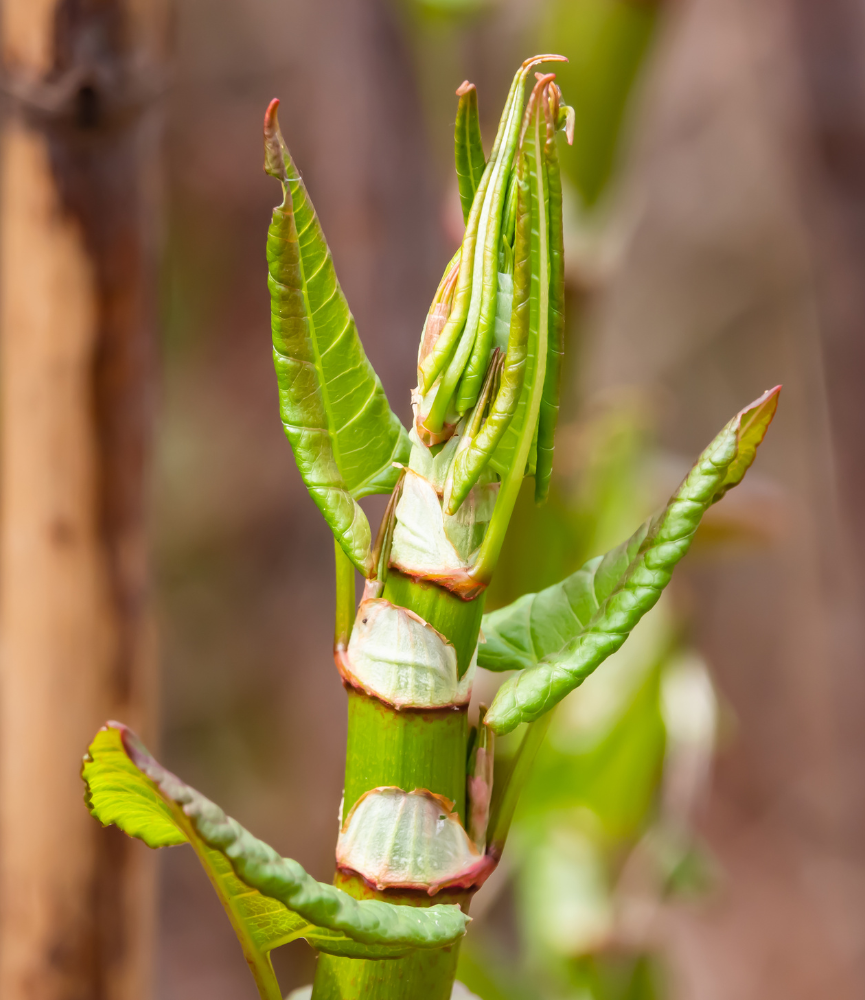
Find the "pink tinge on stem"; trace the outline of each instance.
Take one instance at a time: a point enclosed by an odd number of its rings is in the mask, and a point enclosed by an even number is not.
[[[354,805],[343,823],[337,846],[336,863],[341,870],[358,875],[377,890],[393,889],[425,891],[430,897],[445,888],[478,888],[489,876],[497,865],[494,858],[478,850],[466,833],[449,799],[422,788],[407,792],[395,786],[384,786],[365,793]]]

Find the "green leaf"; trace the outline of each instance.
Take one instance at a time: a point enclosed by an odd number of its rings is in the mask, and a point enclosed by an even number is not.
[[[468,221],[473,201],[486,165],[479,122],[477,94],[475,85],[466,80],[457,90],[459,100],[455,125],[455,163],[464,222]]]
[[[287,149],[279,129],[274,100],[265,117],[265,170],[283,183],[284,203],[274,210],[267,243],[274,355],[283,425],[293,449],[302,478],[343,549],[360,571],[368,575],[372,570],[370,551],[371,534],[367,518],[356,501],[366,495],[391,492],[399,473],[392,463],[406,461],[411,447],[404,427],[390,408],[380,382],[364,353],[353,317],[338,282],[329,248],[305,187]]]
[[[341,956],[376,959],[397,957],[414,948],[437,948],[452,944],[463,935],[469,918],[456,906],[439,904],[425,909],[373,900],[358,901],[335,887],[314,881],[295,860],[285,859],[230,818],[221,809],[161,766],[127,727],[111,721],[98,732],[84,760],[82,775],[87,786],[85,799],[90,812],[105,825],[113,824],[152,847],[192,844],[237,933],[251,966],[274,948],[303,936],[318,951]]]
[[[514,413],[490,460],[490,466],[502,475],[502,483],[495,510],[471,575],[481,583],[488,584],[496,565],[524,474],[533,474],[537,444],[537,427],[544,385],[549,327],[550,259],[548,198],[544,153],[546,126],[542,105],[554,75],[539,76],[525,111],[522,152],[527,168],[531,210],[529,324],[526,364],[521,394]],[[514,308],[518,305],[515,291]]]
[[[538,438],[535,480],[535,501],[541,502],[547,499],[552,470],[555,431],[558,420],[560,372],[564,350],[565,312],[564,243],[562,204],[562,186],[557,151],[557,122],[548,122],[545,150],[545,160],[547,177],[550,251],[550,282],[549,329],[544,387],[538,422]],[[551,116],[558,118],[559,102],[555,99],[552,105],[545,108]]]
[[[484,617],[482,628],[487,641],[479,647],[479,664],[491,670],[524,669],[501,687],[485,719],[495,733],[507,733],[521,723],[536,720],[574,689],[604,660],[620,647],[642,616],[654,606],[679,560],[685,555],[704,512],[743,478],[777,408],[780,386],[766,393],[731,420],[702,455],[664,510],[640,527],[630,539],[604,556],[593,559],[566,580],[537,594],[524,596],[510,606]]]
[[[550,258],[549,235],[549,201],[546,181],[545,156],[545,120],[542,106],[543,92],[538,83],[526,113],[531,115],[524,137],[523,146],[528,173],[528,187],[530,194],[530,258],[528,265],[530,280],[530,312],[525,371],[521,392],[512,417],[492,455],[489,465],[504,477],[515,461],[526,433],[535,434],[541,403],[541,395],[535,385],[538,381],[542,388],[545,378],[549,319]],[[534,474],[534,455],[530,453],[527,465],[523,463],[528,474]],[[515,306],[516,300],[517,264],[515,260]]]
[[[455,456],[444,492],[443,503],[448,514],[454,515],[483,471],[514,417],[524,392],[526,363],[530,330],[530,292],[532,281],[531,269],[532,203],[529,187],[528,159],[523,157],[520,162],[518,187],[519,193],[516,221],[514,253],[515,261],[511,295],[512,309],[507,347],[498,390],[491,405],[489,414],[476,437],[467,432]]]

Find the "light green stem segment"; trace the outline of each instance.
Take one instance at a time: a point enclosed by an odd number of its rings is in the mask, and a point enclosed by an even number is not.
[[[196,847],[197,853],[238,938],[242,951],[259,993],[260,1000],[284,1000],[272,964],[270,954],[262,951],[255,945],[245,925],[236,919],[218,882],[212,877],[204,859]]]
[[[376,786],[397,786],[408,792],[421,787],[452,800],[459,815],[465,820],[466,761],[468,738],[467,710],[397,710],[363,693],[350,690],[343,816],[362,795]],[[457,945],[385,961],[369,961],[320,955],[313,993],[314,1000],[449,1000],[456,971]],[[468,602],[435,584],[415,581],[391,569],[382,596],[393,604],[412,610],[444,635],[456,647],[460,676],[466,671],[477,643],[483,609],[483,596]],[[467,904],[470,893],[443,891],[431,897],[421,892],[375,892],[358,877],[337,872],[336,885],[357,898],[377,898],[409,905],[428,905],[439,902]]]
[[[501,776],[493,791],[493,799],[491,804],[488,840],[490,853],[500,859],[507,837],[519,797],[527,781],[536,757],[550,724],[553,712],[551,711],[528,725],[515,758],[508,772]]]
[[[458,961],[459,943],[450,947],[433,950],[417,951],[401,959],[377,961],[359,959],[345,960],[322,954],[319,960],[311,1000],[422,1000],[450,1000]],[[357,877],[338,872],[334,883],[342,890],[363,899],[382,899],[414,906],[427,906],[434,902],[459,903],[467,910],[469,894],[464,891],[443,891],[431,899],[424,893],[383,893],[373,890]]]
[[[319,961],[311,1000],[347,1000],[351,998],[386,998],[392,1000],[449,1000],[456,974],[458,945],[450,948],[416,953],[401,959],[382,961],[337,959],[323,954]]]
[[[353,563],[345,553],[339,542],[335,538],[334,542],[335,558],[335,580],[336,584],[334,649],[343,649],[347,646],[352,630],[355,614],[355,567]]]

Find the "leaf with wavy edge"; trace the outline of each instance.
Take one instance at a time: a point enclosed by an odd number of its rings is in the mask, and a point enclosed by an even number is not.
[[[464,220],[464,224],[468,220],[473,201],[486,165],[479,122],[477,91],[475,86],[466,79],[456,91],[459,100],[455,124],[455,165]]]
[[[448,799],[424,789],[407,791],[395,786],[382,786],[369,791],[359,798],[345,819],[338,839],[336,855],[339,868],[360,874],[380,891],[386,888],[419,889],[433,895],[443,888],[480,886],[493,870],[496,863],[473,844]]]
[[[337,279],[331,254],[305,187],[280,133],[276,113],[279,101],[270,103],[265,118],[265,171],[282,182],[285,201],[274,210],[267,241],[268,283],[271,293],[274,360],[279,388],[281,418],[306,486],[347,555],[366,576],[372,571],[370,552],[371,533],[367,518],[356,501],[366,495],[391,492],[399,472],[392,463],[406,461],[411,447],[405,429],[390,408],[380,382],[364,352],[354,320]]]
[[[463,935],[469,918],[456,906],[438,905],[425,909],[373,900],[357,901],[339,889],[313,880],[296,861],[280,857],[271,847],[257,839],[206,798],[160,765],[127,726],[111,721],[98,732],[84,760],[82,775],[87,785],[86,800],[90,812],[105,825],[113,824],[152,847],[192,844],[234,926],[251,966],[250,954],[265,958],[273,948],[303,936],[316,950],[353,958],[394,958],[416,948],[448,947]]]
[[[537,594],[524,596],[509,606],[484,617],[482,629],[487,642],[479,648],[479,664],[493,670],[523,668],[523,672],[507,681],[500,689],[484,721],[498,734],[508,733],[521,723],[533,721],[549,710],[585,679],[600,663],[620,647],[641,617],[654,606],[679,560],[685,555],[704,512],[743,478],[777,408],[780,385],[766,393],[735,416],[705,450],[664,510],[640,527],[630,539],[604,556],[593,559],[566,580]]]

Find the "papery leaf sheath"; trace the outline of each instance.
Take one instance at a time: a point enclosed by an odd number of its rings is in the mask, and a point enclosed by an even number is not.
[[[524,596],[510,606],[485,616],[482,627],[487,642],[479,647],[479,664],[493,670],[525,668],[501,687],[484,721],[497,733],[507,733],[521,723],[533,721],[554,706],[621,645],[642,616],[654,606],[679,560],[685,555],[704,512],[743,478],[774,414],[780,386],[764,394],[730,421],[704,452],[664,510],[640,527],[629,540],[604,556],[592,560],[566,580],[537,594]]]
[[[468,221],[473,201],[486,165],[479,122],[477,92],[475,85],[466,80],[456,92],[459,98],[455,127],[455,163],[464,222]]]
[[[301,936],[320,951],[354,958],[392,958],[415,948],[436,948],[450,945],[463,936],[468,919],[457,906],[441,905],[422,909],[374,900],[358,901],[333,886],[314,881],[294,860],[280,857],[271,847],[257,839],[210,801],[161,766],[127,727],[111,722],[98,732],[82,765],[88,809],[105,825],[113,824],[152,847],[192,843],[242,942],[264,952]]]
[[[356,499],[392,490],[398,474],[392,463],[406,461],[411,447],[405,430],[389,406],[381,384],[365,354],[354,321],[338,281],[329,250],[309,196],[281,136],[276,116],[276,102],[272,102],[265,119],[266,171],[283,182],[284,203],[274,210],[267,245],[275,368],[279,386],[281,418],[305,483],[343,549],[362,573],[370,573],[370,527]]]

